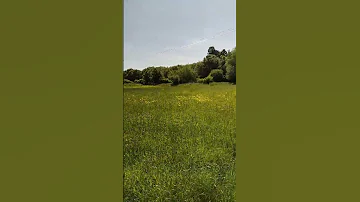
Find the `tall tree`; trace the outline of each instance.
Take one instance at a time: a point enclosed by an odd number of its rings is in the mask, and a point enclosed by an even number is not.
[[[231,82],[236,83],[236,46],[229,54],[226,60],[226,68],[227,72],[226,75],[226,79],[227,79]]]
[[[209,73],[212,69],[218,69],[220,67],[221,63],[220,58],[214,55],[208,55],[204,58],[203,62],[205,66],[209,69]]]
[[[142,75],[145,82],[145,84],[159,84],[162,76],[160,71],[159,68],[152,67],[148,67],[142,71]]]
[[[227,51],[224,49],[223,49],[220,54],[222,56],[227,56]]]
[[[143,78],[142,77],[141,71],[139,70],[130,68],[130,69],[125,70],[124,73],[124,79],[129,79],[127,80],[133,81],[139,79]]]
[[[208,48],[208,55],[212,55],[219,56],[220,54],[221,53],[217,50],[216,50],[214,46],[212,46]]]

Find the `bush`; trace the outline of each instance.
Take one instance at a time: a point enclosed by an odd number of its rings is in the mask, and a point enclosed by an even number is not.
[[[151,67],[146,67],[142,72],[142,79],[144,80],[144,84],[148,85],[149,84],[153,85],[155,84],[159,84],[162,76],[159,68]]]
[[[206,78],[201,78],[197,79],[197,81],[198,83],[209,84],[213,82],[213,77],[209,75],[210,76],[204,77]]]
[[[226,61],[226,78],[229,82],[236,83],[236,47],[230,54]]]
[[[124,79],[123,83],[125,84],[128,83],[133,83],[133,82],[127,79]]]
[[[179,77],[180,81],[180,83],[186,83],[195,82],[196,80],[196,73],[192,70],[190,66],[182,66],[178,71],[177,69],[176,73]]]
[[[136,81],[134,80],[140,79],[142,78],[142,74],[140,70],[134,69],[128,69],[124,71],[124,78],[131,81]]]
[[[204,83],[204,79],[202,78],[198,78],[197,81],[197,83]]]
[[[140,84],[145,84],[145,83],[144,79],[137,79],[139,80],[135,80],[134,82]]]
[[[172,85],[176,85],[180,84],[180,77],[177,75],[172,75],[168,78],[172,81]]]
[[[218,82],[220,82],[224,80],[223,70],[219,69],[213,69],[210,73],[209,75],[213,78],[213,81]]]
[[[160,81],[160,83],[172,83],[172,81],[170,79],[166,78],[162,78]]]
[[[221,66],[221,62],[220,58],[212,54],[208,54],[203,60],[203,65],[198,66],[198,74],[200,78],[203,78],[210,74],[211,70],[216,69],[217,69]]]
[[[209,84],[212,82],[213,82],[213,77],[210,75],[208,76],[204,79],[204,83]]]

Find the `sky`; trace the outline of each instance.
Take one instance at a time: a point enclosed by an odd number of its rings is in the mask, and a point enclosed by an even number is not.
[[[124,70],[131,68],[141,70],[147,67],[154,66],[171,66],[181,64],[187,64],[197,62],[201,60],[206,56],[208,48],[212,46],[221,51],[222,49],[229,50],[233,49],[236,45],[236,0],[150,0],[124,0]]]

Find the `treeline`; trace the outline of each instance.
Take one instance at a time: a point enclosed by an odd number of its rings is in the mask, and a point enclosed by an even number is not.
[[[139,83],[145,85],[154,85],[164,83],[171,83],[172,85],[176,85],[186,83],[196,82],[208,84],[212,82],[227,82],[236,83],[236,47],[232,50],[227,51],[224,49],[221,51],[216,50],[214,46],[209,47],[207,55],[205,56],[203,60],[195,63],[183,65],[179,65],[168,67],[148,67],[142,70],[131,69],[127,69],[124,73],[124,83],[133,83],[131,82]]]

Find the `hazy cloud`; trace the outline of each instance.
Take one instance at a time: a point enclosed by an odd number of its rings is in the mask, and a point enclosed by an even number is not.
[[[236,30],[236,15],[235,0],[195,0],[183,0],[179,1],[175,0],[153,0],[149,1],[141,0],[129,0],[124,3],[125,10],[124,35],[124,60],[125,69],[132,68],[143,69],[149,66],[166,66],[196,62],[202,59],[205,55],[209,46],[214,46],[218,49],[233,49],[236,45],[236,37],[234,31],[229,31],[229,29]]]

